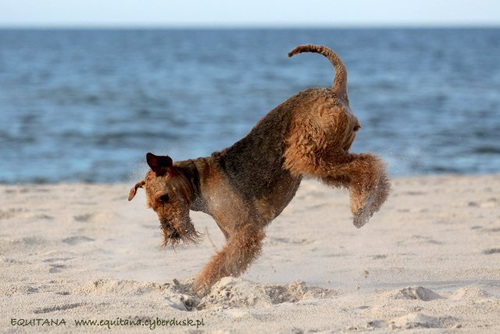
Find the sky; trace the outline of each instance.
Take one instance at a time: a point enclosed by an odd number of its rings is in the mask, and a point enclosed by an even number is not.
[[[0,27],[194,27],[329,27],[406,26],[500,26],[500,0],[305,0],[301,1],[291,0],[0,0]]]

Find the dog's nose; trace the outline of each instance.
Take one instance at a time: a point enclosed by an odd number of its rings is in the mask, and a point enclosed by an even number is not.
[[[178,239],[180,238],[180,234],[175,230],[174,229],[171,233],[170,231],[169,238],[174,239]]]

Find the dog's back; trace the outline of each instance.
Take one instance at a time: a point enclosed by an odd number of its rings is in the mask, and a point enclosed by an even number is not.
[[[288,197],[292,198],[300,183],[301,177],[293,176],[289,170],[283,168],[284,158],[285,140],[293,115],[292,109],[293,99],[289,99],[262,118],[246,137],[237,142],[232,146],[220,152],[216,152],[212,156],[213,160],[225,174],[229,183],[242,198],[249,203],[260,200],[265,200],[275,195],[274,190],[286,191],[290,193]],[[289,203],[288,199],[285,205]],[[281,210],[275,214],[278,215]]]
[[[223,151],[214,153],[212,157],[227,177],[229,182],[236,192],[249,202],[264,199],[272,194],[273,190],[277,188],[289,188],[292,198],[299,185],[302,176],[298,174],[292,174],[289,168],[285,168],[285,151],[288,145],[287,140],[293,124],[297,119],[307,115],[299,115],[306,113],[317,113],[316,105],[324,105],[325,99],[335,100],[336,95],[346,95],[346,77],[347,73],[341,60],[329,49],[321,46],[305,45],[296,48],[289,53],[290,57],[296,54],[304,52],[313,52],[321,54],[328,58],[334,66],[336,74],[331,88],[314,88],[303,91],[285,101],[261,119],[254,127],[247,136]],[[323,124],[328,128],[328,124]]]

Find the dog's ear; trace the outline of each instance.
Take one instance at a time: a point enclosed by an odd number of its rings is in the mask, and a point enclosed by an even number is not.
[[[128,201],[130,201],[135,197],[137,189],[140,188],[142,188],[145,183],[145,181],[144,180],[139,182],[130,190],[128,198]]]
[[[172,159],[168,156],[157,156],[151,153],[147,153],[146,158],[148,164],[150,168],[154,171],[157,176],[161,176],[165,174],[167,171],[167,169],[173,165],[173,163]]]

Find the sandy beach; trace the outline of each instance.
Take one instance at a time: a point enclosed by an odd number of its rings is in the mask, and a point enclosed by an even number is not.
[[[364,227],[358,230],[352,224],[347,191],[330,189],[313,180],[304,181],[295,198],[285,210],[268,228],[262,255],[241,278],[224,278],[201,300],[189,292],[189,283],[225,240],[210,216],[194,212],[191,216],[196,228],[205,235],[200,245],[180,245],[176,250],[159,248],[162,240],[155,213],[145,208],[145,198],[142,190],[134,201],[127,202],[128,191],[133,184],[94,185],[76,184],[0,186],[0,328],[2,332],[120,332],[261,333],[412,332],[500,333],[500,175],[480,176],[439,176],[394,178],[392,194],[383,209]],[[77,325],[80,320],[96,322]]]

